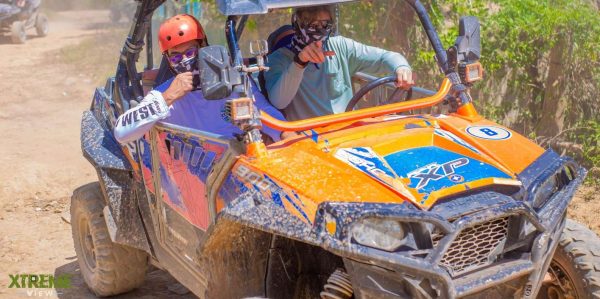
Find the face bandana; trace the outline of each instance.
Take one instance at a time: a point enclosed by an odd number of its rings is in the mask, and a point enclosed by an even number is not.
[[[292,39],[291,46],[290,48],[296,55],[302,51],[302,49],[311,43],[318,41],[325,41],[330,35],[332,30],[331,26],[327,26],[324,28],[316,28],[306,25],[301,27],[295,13],[292,18],[292,23],[295,30],[295,34]]]
[[[183,59],[178,63],[172,65],[173,69],[179,74],[187,72],[193,72],[198,70],[197,56],[193,56],[195,57],[187,57]]]

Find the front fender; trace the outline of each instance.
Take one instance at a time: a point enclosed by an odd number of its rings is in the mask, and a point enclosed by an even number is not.
[[[81,144],[84,157],[95,167],[107,205],[103,211],[112,242],[122,244],[140,249],[150,253],[150,249],[143,224],[139,215],[137,199],[132,174],[132,168],[121,147],[114,138],[111,131],[106,124],[106,119],[99,121],[97,117],[98,113],[91,111],[85,111],[82,118],[81,131]],[[95,110],[99,107],[94,105]]]

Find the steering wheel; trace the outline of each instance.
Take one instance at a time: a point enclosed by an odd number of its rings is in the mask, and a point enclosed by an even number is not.
[[[361,98],[369,92],[377,87],[391,82],[395,82],[397,78],[395,75],[384,77],[375,80],[364,86],[351,98],[345,110],[347,112],[352,111]],[[412,99],[412,87],[407,90],[403,90],[398,87],[390,97],[390,99],[396,98],[398,96],[398,92],[406,92],[405,101]]]

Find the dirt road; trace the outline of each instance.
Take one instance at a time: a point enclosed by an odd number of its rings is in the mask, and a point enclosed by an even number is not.
[[[0,38],[0,127],[3,134],[3,140],[0,146],[0,298],[28,297],[25,290],[9,289],[9,274],[73,274],[73,288],[61,290],[62,294],[51,294],[53,298],[78,298],[93,297],[84,284],[79,272],[72,241],[70,226],[61,219],[61,213],[67,209],[72,191],[77,186],[96,180],[95,171],[81,155],[79,136],[81,113],[89,106],[98,78],[76,66],[60,63],[59,49],[74,45],[98,33],[104,22],[108,20],[106,11],[61,12],[51,16],[51,33],[43,39],[31,36],[25,45],[11,45],[8,37]],[[167,289],[178,286],[170,276],[161,271],[150,272],[148,282],[139,290],[124,297],[167,298],[181,297]],[[110,53],[89,53],[89,55],[111,55],[116,61],[118,49]]]
[[[89,106],[94,89],[99,80],[99,75],[89,70],[95,67],[88,65],[75,65],[62,62],[59,50],[93,38],[108,19],[106,11],[62,12],[51,16],[51,34],[44,38],[32,38],[24,45],[11,45],[8,38],[0,38],[0,128],[3,135],[0,147],[0,298],[28,297],[25,291],[6,288],[10,285],[9,274],[73,274],[73,287],[50,295],[54,298],[89,298],[94,297],[84,285],[79,272],[72,241],[70,226],[61,219],[61,214],[67,209],[72,189],[97,179],[94,170],[81,155],[79,133],[81,113]],[[188,293],[180,296],[177,285],[169,275],[161,271],[155,270],[149,273],[147,282],[140,289],[121,297],[168,298],[193,297]],[[597,190],[586,188],[579,193],[572,206],[571,215],[600,231],[600,203]],[[99,45],[97,49],[93,47],[83,54],[90,58],[107,55],[116,61],[118,49],[107,50]]]

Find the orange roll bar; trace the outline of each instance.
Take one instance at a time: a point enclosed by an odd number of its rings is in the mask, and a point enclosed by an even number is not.
[[[277,130],[286,131],[301,131],[346,122],[372,117],[382,116],[387,114],[403,112],[415,109],[419,109],[436,105],[442,101],[450,89],[451,85],[449,79],[445,78],[436,94],[432,96],[420,99],[374,107],[357,110],[336,114],[321,116],[313,118],[295,121],[285,121],[279,120],[262,111],[261,112],[261,120],[264,125]]]
[[[458,114],[467,117],[474,118],[478,116],[479,116],[472,102],[470,102],[468,103],[463,105],[458,108],[457,113]]]

